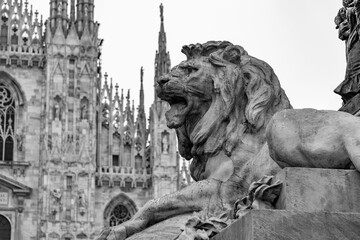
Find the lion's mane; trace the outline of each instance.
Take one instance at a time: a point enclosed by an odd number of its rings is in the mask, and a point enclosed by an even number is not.
[[[202,119],[196,125],[191,133],[186,133],[184,127],[177,129],[180,154],[187,159],[194,158],[190,167],[194,180],[201,180],[200,174],[205,168],[207,157],[217,155],[222,149],[229,157],[247,134],[255,135],[265,128],[272,115],[280,109],[292,108],[285,94],[280,85],[279,81],[272,68],[265,62],[249,55],[242,46],[234,45],[227,41],[219,42],[211,41],[204,44],[194,44],[183,47],[182,52],[187,56],[188,60],[195,58],[201,58],[211,63],[216,70],[216,74],[210,76],[213,82],[215,90],[215,99],[213,99],[210,107]],[[260,137],[263,138],[262,133]]]

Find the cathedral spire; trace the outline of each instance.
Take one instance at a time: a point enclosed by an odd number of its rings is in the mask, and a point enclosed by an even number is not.
[[[166,52],[166,35],[164,25],[164,8],[162,3],[160,6],[160,16],[161,22],[160,26],[159,39],[159,51],[163,51]]]
[[[139,112],[143,112],[144,110],[144,95],[143,80],[144,72],[143,67],[141,67],[140,74],[140,101]]]
[[[160,76],[161,76],[169,72],[170,68],[170,57],[168,51],[167,53],[166,44],[166,34],[164,28],[164,8],[162,4],[160,6],[160,20],[161,20],[159,36],[158,41],[158,49],[156,53],[155,62],[155,85],[157,80]]]
[[[160,9],[160,15],[161,23],[160,32],[164,32],[164,16],[163,12],[164,8],[163,9],[163,5],[161,2]]]

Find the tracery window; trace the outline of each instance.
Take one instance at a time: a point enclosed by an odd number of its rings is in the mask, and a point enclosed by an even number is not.
[[[109,226],[112,227],[120,224],[130,219],[131,218],[131,214],[127,207],[121,204],[118,204],[113,210],[110,215],[109,222]]]
[[[0,161],[13,161],[14,141],[16,139],[15,132],[15,100],[10,91],[6,86],[0,84]]]

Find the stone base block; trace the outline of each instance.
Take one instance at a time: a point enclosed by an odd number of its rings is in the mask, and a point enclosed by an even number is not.
[[[339,213],[317,212],[307,212],[276,210],[249,210],[245,215],[231,225],[213,238],[211,240],[299,240],[349,240],[360,239],[360,213]]]
[[[304,168],[284,168],[275,178],[283,182],[283,188],[275,209],[297,210],[309,212],[316,211],[341,212],[355,212],[360,213],[360,173],[355,170],[316,169]]]

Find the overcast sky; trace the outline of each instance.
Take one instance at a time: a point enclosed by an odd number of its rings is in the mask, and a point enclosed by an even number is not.
[[[126,0],[95,0],[95,18],[100,24],[100,37],[105,39],[103,47],[103,68],[115,82],[119,83],[120,88],[130,89],[137,106],[140,80],[140,67],[144,66],[145,72],[144,81],[145,87],[146,107],[150,106],[154,97],[153,85],[154,81],[154,58],[158,43],[158,34],[160,27],[159,5],[162,1],[164,7],[165,29],[169,48],[172,67],[186,58],[180,51],[183,45],[194,43],[203,43],[210,40],[226,40],[244,47],[250,55],[266,61],[272,66],[289,98],[294,108],[338,109],[341,105],[341,98],[332,92],[344,78],[345,68],[345,43],[338,39],[334,22],[334,18],[342,4],[341,0],[222,0]],[[43,0],[39,1],[29,0],[37,10],[47,18],[49,14],[49,1]]]

